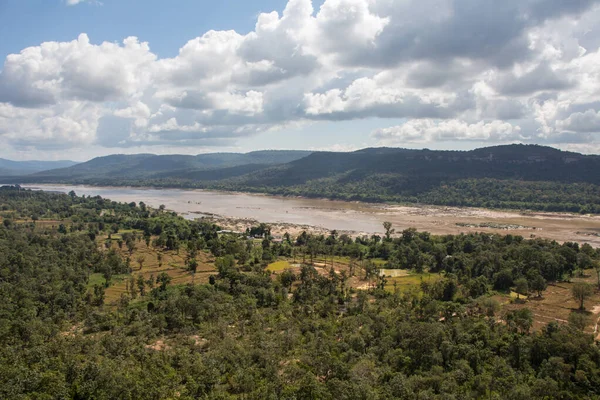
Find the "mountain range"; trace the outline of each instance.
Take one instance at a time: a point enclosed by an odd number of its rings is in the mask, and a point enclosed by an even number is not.
[[[246,153],[215,153],[196,155],[160,155],[146,154],[124,155],[112,155],[95,158],[89,161],[73,166],[41,172],[28,176],[27,180],[33,180],[37,182],[71,181],[84,182],[92,180],[124,180],[179,178],[194,179],[221,179],[241,174],[248,173],[247,169],[240,169],[235,167],[246,166],[252,169],[266,168],[272,165],[283,164],[302,158],[311,153],[307,151],[287,151],[268,150]]]
[[[47,170],[70,167],[77,164],[76,162],[64,160],[58,161],[13,161],[0,158],[0,176],[15,176],[31,174]]]

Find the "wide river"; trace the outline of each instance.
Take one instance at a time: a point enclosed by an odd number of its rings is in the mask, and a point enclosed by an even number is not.
[[[239,219],[254,219],[265,223],[306,225],[332,230],[372,233],[383,233],[383,221],[391,221],[397,231],[410,227],[438,234],[454,234],[462,232],[482,231],[519,234],[527,238],[537,236],[563,241],[569,240],[589,243],[600,247],[600,216],[587,216],[553,213],[526,213],[469,208],[422,206],[393,206],[378,204],[281,197],[251,194],[195,190],[152,188],[106,187],[71,185],[29,184],[27,188],[68,193],[71,189],[79,195],[94,196],[98,195],[119,202],[143,202],[155,208],[164,204],[167,209],[175,211],[190,219],[200,217],[204,213]]]

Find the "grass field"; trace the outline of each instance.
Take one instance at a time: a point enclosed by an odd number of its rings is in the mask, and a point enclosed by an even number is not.
[[[277,261],[272,263],[268,265],[266,269],[273,272],[277,272],[282,271],[286,269],[292,268],[292,266],[288,261],[282,260],[284,261]]]
[[[423,273],[419,274],[415,273],[410,273],[404,276],[390,277],[386,277],[387,283],[386,281],[385,289],[389,291],[393,291],[395,287],[402,291],[413,289],[421,290],[420,286],[422,282],[432,283],[442,279],[442,276],[438,274]]]

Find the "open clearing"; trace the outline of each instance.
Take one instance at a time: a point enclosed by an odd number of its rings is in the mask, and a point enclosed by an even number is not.
[[[146,246],[145,240],[135,240],[136,247],[131,256],[132,277],[135,280],[141,273],[146,281],[152,274],[155,278],[163,272],[166,272],[171,278],[171,284],[175,285],[191,283],[207,283],[210,275],[215,274],[214,258],[206,252],[199,252],[196,258],[198,262],[197,274],[193,274],[185,268],[185,249],[181,249],[179,252],[175,251],[158,250],[152,247]],[[112,278],[112,284],[106,289],[105,296],[105,300],[107,304],[113,304],[120,299],[121,295],[126,293],[128,275],[118,275]],[[115,239],[118,235],[113,235],[112,247],[120,253],[124,260],[130,255],[126,246],[119,248]],[[90,282],[104,283],[104,280],[101,274],[93,274],[90,278]],[[106,236],[98,239],[99,246],[104,246]],[[141,255],[144,259],[141,270],[137,260]],[[158,256],[160,252],[162,255],[162,265],[159,265]]]
[[[503,310],[511,310],[523,308],[529,308],[533,313],[534,322],[533,326],[533,330],[539,330],[550,322],[555,321],[562,323],[567,323],[569,315],[573,312],[579,312],[584,313],[589,317],[588,326],[586,332],[591,333],[595,333],[600,341],[600,336],[596,326],[600,317],[600,293],[597,287],[597,281],[594,270],[586,270],[584,277],[574,277],[571,282],[562,282],[554,284],[549,284],[547,289],[541,298],[531,296],[526,300],[522,302],[511,302],[508,296],[498,298],[503,305]],[[572,285],[577,282],[585,282],[594,285],[594,294],[584,301],[585,311],[578,311],[579,304],[573,298],[571,294]]]

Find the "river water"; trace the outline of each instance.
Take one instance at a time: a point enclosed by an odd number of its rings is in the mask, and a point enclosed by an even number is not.
[[[395,206],[376,204],[271,196],[255,194],[160,188],[102,187],[78,185],[29,184],[27,188],[68,193],[71,189],[79,195],[94,196],[98,195],[115,201],[126,202],[144,202],[155,209],[161,205],[190,219],[201,217],[203,213],[238,219],[254,219],[264,223],[306,225],[325,229],[369,234],[374,233],[383,234],[383,221],[391,221],[397,232],[410,227],[436,234],[452,234],[481,231],[505,234],[509,233],[521,235],[526,238],[543,237],[559,241],[574,241],[591,243],[594,247],[600,247],[600,215],[588,216],[554,213],[527,213],[469,208],[422,206]]]
[[[67,193],[73,190],[77,195],[98,196],[121,202],[143,202],[152,207],[157,208],[161,205],[190,219],[201,217],[203,213],[235,218],[252,218],[264,223],[288,223],[320,227],[330,230],[334,229],[363,232],[383,232],[382,224],[388,212],[384,206],[374,204],[356,203],[325,200],[281,197],[251,194],[195,190],[152,188],[108,187],[73,185],[32,184],[22,186],[34,190],[54,191]]]

